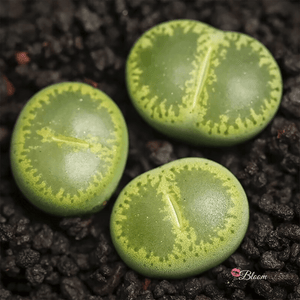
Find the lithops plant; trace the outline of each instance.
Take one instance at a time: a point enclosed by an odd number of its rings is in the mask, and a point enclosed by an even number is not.
[[[244,190],[232,173],[222,166],[210,160],[199,158],[184,158],[169,163],[140,175],[130,182],[121,192],[113,208],[110,225],[112,240],[120,256],[131,268],[148,277],[167,278],[181,278],[198,274],[221,263],[235,251],[241,242],[246,232],[249,218],[249,211],[248,202]]]
[[[171,137],[197,145],[222,146],[229,146],[248,140],[263,130],[274,116],[279,106],[282,92],[282,83],[280,71],[276,62],[270,53],[263,44],[251,37],[241,33],[221,31],[198,21],[186,20],[176,20],[157,25],[142,35],[132,48],[127,61],[126,75],[128,91],[134,105],[143,118],[156,129]]]
[[[49,213],[61,216],[81,215],[88,213],[93,213],[100,210],[113,193],[122,175],[127,157],[128,147],[128,139],[127,128],[123,117],[118,107],[108,96],[99,90],[86,84],[73,82],[66,82],[50,86],[42,90],[33,96],[23,109],[14,128],[11,145],[11,164],[14,177],[20,189],[29,200],[39,208]]]

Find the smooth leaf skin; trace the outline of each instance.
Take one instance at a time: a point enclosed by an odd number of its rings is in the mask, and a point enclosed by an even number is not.
[[[48,213],[60,216],[71,216],[92,213],[100,210],[115,190],[124,170],[128,151],[128,137],[127,128],[121,112],[114,102],[104,93],[86,84],[73,82],[64,82],[47,87],[33,96],[24,107],[18,119],[14,129],[11,144],[11,164],[14,177],[19,187],[28,200],[41,209]]]
[[[227,32],[219,30],[198,21],[186,20],[174,20],[156,26],[143,34],[133,47],[127,60],[126,71],[127,89],[134,105],[143,118],[152,126],[163,133],[173,138],[197,145],[218,146],[229,146],[243,142],[253,137],[263,130],[274,116],[279,106],[282,93],[282,81],[280,71],[276,62],[269,51],[261,43],[247,35],[235,32]]]
[[[249,208],[247,198],[241,185],[232,173],[222,166],[212,161],[201,158],[184,158],[169,163],[140,175],[133,180],[123,189],[114,205],[111,217],[110,226],[112,240],[118,253],[128,266],[147,277],[162,278],[182,278],[198,274],[218,265],[230,256],[239,246],[247,230],[249,218]]]

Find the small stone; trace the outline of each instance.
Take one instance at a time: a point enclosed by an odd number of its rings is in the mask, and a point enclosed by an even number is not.
[[[99,18],[97,14],[89,10],[86,6],[82,5],[78,10],[75,15],[81,22],[86,32],[94,32],[98,30],[102,24],[102,22],[100,18]]]
[[[272,215],[276,216],[277,217],[286,221],[291,221],[294,217],[294,211],[290,207],[286,205],[274,204],[273,207],[272,211]]]
[[[263,253],[260,260],[260,265],[265,269],[270,269],[274,270],[275,269],[281,269],[284,265],[285,264],[277,259],[278,253],[273,251],[267,251]]]
[[[198,278],[191,278],[193,279],[188,279],[184,286],[185,290],[185,295],[190,298],[193,298],[201,292],[202,292],[202,285]]]
[[[284,110],[288,112],[294,116],[298,118],[300,117],[300,88],[298,87],[294,87],[290,92],[284,95],[281,105],[284,109]]]
[[[300,280],[298,275],[290,272],[282,272],[266,271],[265,274],[267,277],[267,281],[273,284],[287,286],[295,286],[295,285],[299,284]]]
[[[3,242],[7,242],[11,240],[14,236],[14,234],[13,227],[8,224],[0,224],[0,243]]]
[[[287,72],[291,74],[298,73],[299,73],[300,69],[300,55],[298,55],[290,54],[286,56],[284,60],[284,68]]]
[[[53,237],[53,241],[51,247],[51,251],[54,255],[61,254],[67,254],[69,250],[69,245],[70,243],[66,236],[59,232],[55,232]]]
[[[53,232],[52,230],[49,226],[45,225],[44,224],[42,230],[38,232],[35,236],[33,240],[33,248],[40,251],[44,251],[50,248],[52,244],[53,240]]]
[[[149,141],[146,145],[147,150],[151,153],[149,157],[152,162],[157,166],[165,164],[173,160],[173,148],[172,144],[166,141]]]
[[[24,268],[32,267],[39,262],[40,257],[40,253],[29,248],[28,249],[24,249],[19,252],[18,253],[16,257],[16,264],[21,267]]]
[[[44,280],[46,273],[47,273],[46,270],[44,270],[40,264],[37,264],[32,267],[27,268],[25,272],[25,275],[27,279],[32,285],[36,285],[41,284]]]
[[[75,262],[70,258],[65,255],[59,259],[57,266],[58,269],[61,274],[69,277],[72,276],[76,275],[78,273],[79,269]]]
[[[278,229],[278,235],[282,237],[285,237],[292,240],[300,242],[300,226],[293,224],[289,224],[283,223],[285,224],[280,225]]]
[[[271,195],[267,194],[263,194],[263,195],[260,199],[258,203],[259,208],[263,211],[267,213],[271,213],[273,209],[274,203],[273,197]]]
[[[62,279],[60,286],[62,294],[68,299],[73,300],[77,300],[84,299],[84,295],[85,297],[87,294],[87,289],[81,280],[80,280],[76,277],[71,277],[69,278],[67,277]]]
[[[250,238],[246,237],[245,236],[244,241],[241,246],[242,249],[245,254],[252,258],[258,258],[260,255],[258,248],[255,246],[254,242]]]
[[[269,282],[268,282],[264,280],[257,280],[254,285],[254,289],[255,293],[266,298],[269,298],[272,294],[273,289],[272,288]]]

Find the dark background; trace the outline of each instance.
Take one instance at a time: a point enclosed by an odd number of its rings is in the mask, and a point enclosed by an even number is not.
[[[299,190],[300,108],[300,12],[299,1],[278,0],[226,1],[200,0],[196,1],[108,0],[39,0],[0,0],[0,180],[0,300],[59,300],[63,299],[80,300],[107,300],[128,299],[151,300],[268,299],[289,300],[300,299],[300,194]],[[220,29],[245,33],[261,41],[272,53],[280,66],[284,85],[282,103],[276,116],[267,128],[253,140],[234,147],[216,149],[190,146],[173,140],[155,131],[142,120],[132,106],[126,91],[124,71],[127,55],[134,42],[144,31],[161,22],[181,18],[199,20]],[[109,217],[112,206],[120,190],[133,178],[146,171],[175,159],[189,156],[209,158],[221,163],[235,174],[245,188],[250,203],[250,222],[247,234],[238,250],[219,266],[196,277],[173,281],[148,279],[135,273],[122,263],[111,244],[109,233]],[[48,85],[64,81],[79,81],[88,83],[106,92],[120,106],[128,125],[130,140],[130,150],[125,172],[118,189],[104,210],[92,216],[83,218],[59,218],[50,216],[36,209],[27,202],[18,190],[11,175],[9,160],[9,142],[14,124],[21,109],[36,92]],[[231,269],[235,267],[268,276],[263,280],[238,280],[231,275]]]

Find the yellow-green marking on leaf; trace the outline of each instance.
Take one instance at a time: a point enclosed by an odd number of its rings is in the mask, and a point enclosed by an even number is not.
[[[20,114],[14,129],[11,145],[11,162],[13,174],[18,185],[28,200],[41,209],[49,213],[62,216],[78,215],[95,212],[101,209],[105,201],[109,199],[116,187],[122,175],[127,157],[128,147],[128,139],[127,128],[123,116],[114,102],[101,91],[86,84],[73,82],[66,82],[47,87],[36,94],[30,99]]]
[[[185,158],[177,160],[145,173],[132,180],[123,190],[119,196],[113,208],[111,219],[111,232],[112,240],[120,256],[131,268],[148,277],[167,278],[181,278],[201,273],[219,264],[231,255],[237,248],[241,242],[247,230],[249,215],[248,202],[244,190],[233,174],[220,165],[210,160],[199,158]]]
[[[176,20],[157,25],[142,35],[133,47],[127,61],[126,76],[128,90],[133,103],[137,110],[148,123],[158,130],[169,136],[197,145],[226,146],[243,142],[251,138],[263,130],[274,116],[279,106],[282,92],[282,83],[280,71],[276,62],[268,50],[258,41],[246,35],[235,32],[225,32],[214,28],[198,21],[186,20]]]

